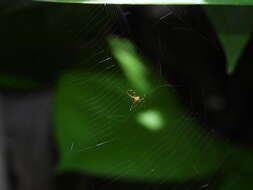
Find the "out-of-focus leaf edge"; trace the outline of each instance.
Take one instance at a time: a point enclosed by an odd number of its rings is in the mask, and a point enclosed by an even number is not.
[[[253,5],[253,1],[249,0],[141,0],[93,0],[34,0],[32,1],[41,2],[45,2],[64,3],[74,3],[93,4],[123,4],[142,5],[242,5],[244,6],[249,5]]]

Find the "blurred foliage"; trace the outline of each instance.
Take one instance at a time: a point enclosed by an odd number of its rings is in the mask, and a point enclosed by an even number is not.
[[[23,10],[11,15],[5,14],[1,17],[3,29],[0,33],[2,38],[2,49],[8,52],[3,65],[7,72],[0,75],[0,83],[3,87],[18,88],[36,88],[39,84],[28,78],[51,78],[46,82],[52,83],[51,76],[57,78],[57,88],[55,100],[55,134],[59,148],[60,158],[57,168],[59,172],[74,170],[114,178],[155,181],[177,181],[182,182],[193,179],[200,180],[206,177],[220,174],[224,176],[224,185],[222,189],[239,189],[243,184],[246,189],[251,189],[251,180],[240,177],[243,175],[252,176],[252,152],[246,149],[232,145],[211,131],[205,130],[202,124],[198,122],[198,116],[187,112],[179,100],[175,89],[165,81],[161,80],[146,60],[140,56],[132,43],[125,39],[114,37],[108,38],[108,45],[105,40],[113,24],[116,14],[108,11],[104,6],[94,8],[89,5],[81,6],[75,10],[71,4],[43,8],[39,7]],[[252,27],[250,21],[252,12],[250,7],[239,7],[206,7],[207,13],[220,39],[226,54],[228,71],[232,72],[250,37]],[[251,0],[231,1],[164,1],[146,1],[146,4],[230,4],[249,5],[253,4]],[[143,97],[144,101],[137,103],[131,112],[132,99],[127,95],[126,90],[135,90],[137,96]],[[82,3],[111,3],[108,1],[87,1]],[[123,4],[134,3],[133,1],[112,1]],[[80,2],[82,1],[55,0],[54,2]],[[20,60],[28,65],[15,67]],[[7,74],[12,68],[16,69],[13,76]],[[16,28],[21,28],[18,35],[16,35]],[[71,64],[76,64],[74,70]],[[56,76],[56,72],[61,74]],[[24,27],[20,26],[19,21]]]
[[[231,190],[248,189],[252,189],[253,187],[253,183],[251,183],[252,175],[251,173],[245,173],[237,172],[239,173],[230,175],[225,179],[225,183],[222,185],[220,189],[223,190]]]
[[[118,62],[119,62],[122,69],[127,78],[131,83],[134,88],[143,93],[146,93],[152,89],[151,85],[149,79],[151,79],[147,77],[149,73],[148,69],[141,63],[143,62],[137,54],[133,46],[129,41],[125,40],[120,40],[113,38],[112,37],[109,41],[110,45],[112,49],[112,52]]]
[[[0,83],[3,87],[21,88],[38,88],[42,86],[53,86],[55,80],[61,72],[80,62],[79,58],[83,59],[82,53],[86,53],[86,59],[89,59],[88,55],[92,55],[102,50],[104,45],[103,40],[111,29],[113,23],[116,18],[111,15],[107,8],[102,6],[93,6],[89,5],[83,6],[79,6],[68,4],[64,5],[43,3],[38,3],[33,6],[29,6],[17,11],[6,10],[0,13],[0,19],[2,28],[0,31],[0,54],[2,62],[1,64]],[[94,18],[97,22],[92,22]],[[100,31],[98,34],[96,31]]]
[[[249,39],[252,32],[252,24],[251,20],[253,12],[252,7],[234,6],[229,7],[225,6],[207,6],[206,11],[219,37],[225,52],[227,61],[227,72],[232,73]],[[115,0],[110,1],[96,0],[52,0],[52,2],[77,3],[108,4],[112,3],[113,4],[205,4],[216,5],[220,4],[225,5],[253,5],[253,2],[250,0],[200,0],[187,1],[184,0],[180,1],[171,1],[167,0],[157,1],[138,1],[128,0],[130,1],[122,0],[123,1]],[[49,2],[51,0],[45,0]],[[43,0],[39,0],[40,1],[45,1]]]
[[[232,73],[237,63],[239,58],[241,55],[251,36],[253,29],[252,17],[253,15],[253,7],[228,7],[206,6],[205,9],[216,31],[219,36],[226,55],[227,61],[227,72]]]
[[[177,99],[173,88],[167,85],[149,82],[151,77],[140,72],[138,80],[135,84],[132,78],[138,71],[143,72],[139,68],[145,67],[142,60],[134,50],[134,46],[124,39],[110,38],[109,42],[114,59],[103,63],[102,69],[92,68],[88,71],[74,71],[64,74],[59,82],[56,100],[56,134],[60,151],[59,171],[76,170],[103,176],[129,179],[155,181],[182,181],[201,178],[216,174],[222,168],[227,168],[224,173],[233,171],[238,162],[235,157],[240,149],[235,148],[219,138],[214,133],[205,131],[196,121],[194,117],[185,111]],[[139,88],[141,82],[148,83],[151,88],[147,90],[144,102],[139,104],[133,111],[129,111],[130,99],[124,92],[129,89],[136,89],[137,95],[144,96]],[[155,114],[161,122],[158,130],[151,130],[145,123],[140,121],[140,114]],[[249,158],[250,153],[245,149],[246,156],[238,160],[243,160]],[[128,65],[123,60],[130,60],[136,60]],[[250,168],[243,168],[247,171],[252,172]],[[149,71],[155,79],[155,74]]]

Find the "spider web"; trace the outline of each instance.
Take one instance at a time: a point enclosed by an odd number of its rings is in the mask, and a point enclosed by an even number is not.
[[[80,171],[92,175],[110,178],[109,182],[98,188],[104,189],[120,180],[137,182],[156,183],[151,189],[162,189],[165,183],[174,183],[173,189],[217,189],[220,184],[217,175],[227,171],[223,168],[229,168],[231,164],[231,153],[238,154],[237,149],[233,148],[214,133],[203,129],[203,123],[198,123],[198,113],[189,113],[179,101],[175,88],[162,78],[159,72],[154,72],[146,66],[147,62],[139,55],[134,47],[129,41],[116,37],[109,37],[107,42],[93,46],[97,42],[91,41],[93,47],[91,57],[86,53],[80,64],[77,68],[62,73],[56,96],[55,121],[57,138],[60,155],[60,160],[58,167],[59,172],[72,171]],[[126,90],[134,90],[139,97],[145,97],[144,101],[139,103],[131,112],[130,108],[132,101],[127,94]],[[83,30],[92,26],[93,20],[86,25]],[[114,11],[109,13],[116,17],[119,12]],[[105,33],[116,29],[107,27]],[[99,14],[94,11],[93,19]],[[105,17],[100,23],[108,22]],[[188,184],[181,187],[180,184]],[[96,36],[96,40],[101,38]]]

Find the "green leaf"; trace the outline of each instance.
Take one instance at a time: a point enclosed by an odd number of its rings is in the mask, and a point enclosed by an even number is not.
[[[134,87],[143,93],[146,93],[152,89],[150,82],[151,82],[148,77],[149,73],[146,67],[142,64],[142,60],[141,59],[137,54],[135,49],[133,45],[127,40],[122,39],[118,38],[111,38],[109,41],[113,54],[115,58],[120,64],[120,65],[126,76],[129,81]]]
[[[110,42],[112,53],[116,59],[118,64],[109,57],[104,57],[104,61],[97,63],[92,67],[83,71],[74,71],[64,74],[59,82],[58,92],[56,98],[55,122],[56,126],[56,133],[60,154],[59,171],[76,170],[103,176],[129,179],[154,181],[169,180],[177,180],[182,181],[194,178],[201,179],[206,176],[214,174],[220,167],[224,167],[224,162],[234,149],[213,134],[206,131],[194,120],[194,116],[187,113],[179,102],[173,88],[165,83],[157,82],[144,72],[152,74],[145,65],[129,41],[112,38]],[[131,111],[128,109],[132,102],[130,98],[125,92],[130,89],[136,91],[136,96],[145,97],[144,101],[140,103]],[[147,83],[152,89],[147,88],[144,95],[138,87],[141,82]],[[132,64],[127,64],[124,60],[133,60]],[[136,80],[136,72],[140,72]]]
[[[253,153],[251,148],[248,148],[244,146],[240,146],[235,144],[233,144],[233,150],[228,157],[229,159],[226,160],[226,167],[224,167],[222,172],[225,173],[223,180],[223,183],[219,189],[224,190],[229,190],[248,189],[252,189],[253,187],[252,176],[253,178],[253,167],[251,163],[252,163]]]
[[[219,188],[222,190],[232,190],[249,189],[253,189],[252,176],[252,174],[239,172],[238,173],[233,175],[229,175],[229,177],[225,179],[224,184]]]
[[[218,5],[253,5],[253,4],[252,0],[33,0],[36,1],[57,2],[66,3],[77,3],[96,4],[150,4],[148,5],[155,4],[168,4],[181,5],[179,4],[186,5],[190,5],[194,4],[199,5],[209,4]]]
[[[253,7],[219,7],[207,6],[206,11],[214,27],[217,32],[220,39],[225,52],[226,57],[227,61],[227,72],[232,73],[235,68],[242,53],[252,33],[253,25],[252,19],[253,15]]]

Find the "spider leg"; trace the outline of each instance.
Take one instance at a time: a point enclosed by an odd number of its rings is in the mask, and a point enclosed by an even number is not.
[[[135,108],[141,103],[145,100],[140,100],[142,101],[134,102],[132,103],[130,107],[130,111],[131,111]]]
[[[134,94],[135,94],[135,91],[131,89],[126,91],[131,92]]]
[[[126,92],[128,95],[129,96],[132,98],[135,96],[135,91],[131,90],[127,90]]]
[[[136,104],[136,102],[132,102],[132,104],[130,106],[130,111],[132,111]]]

